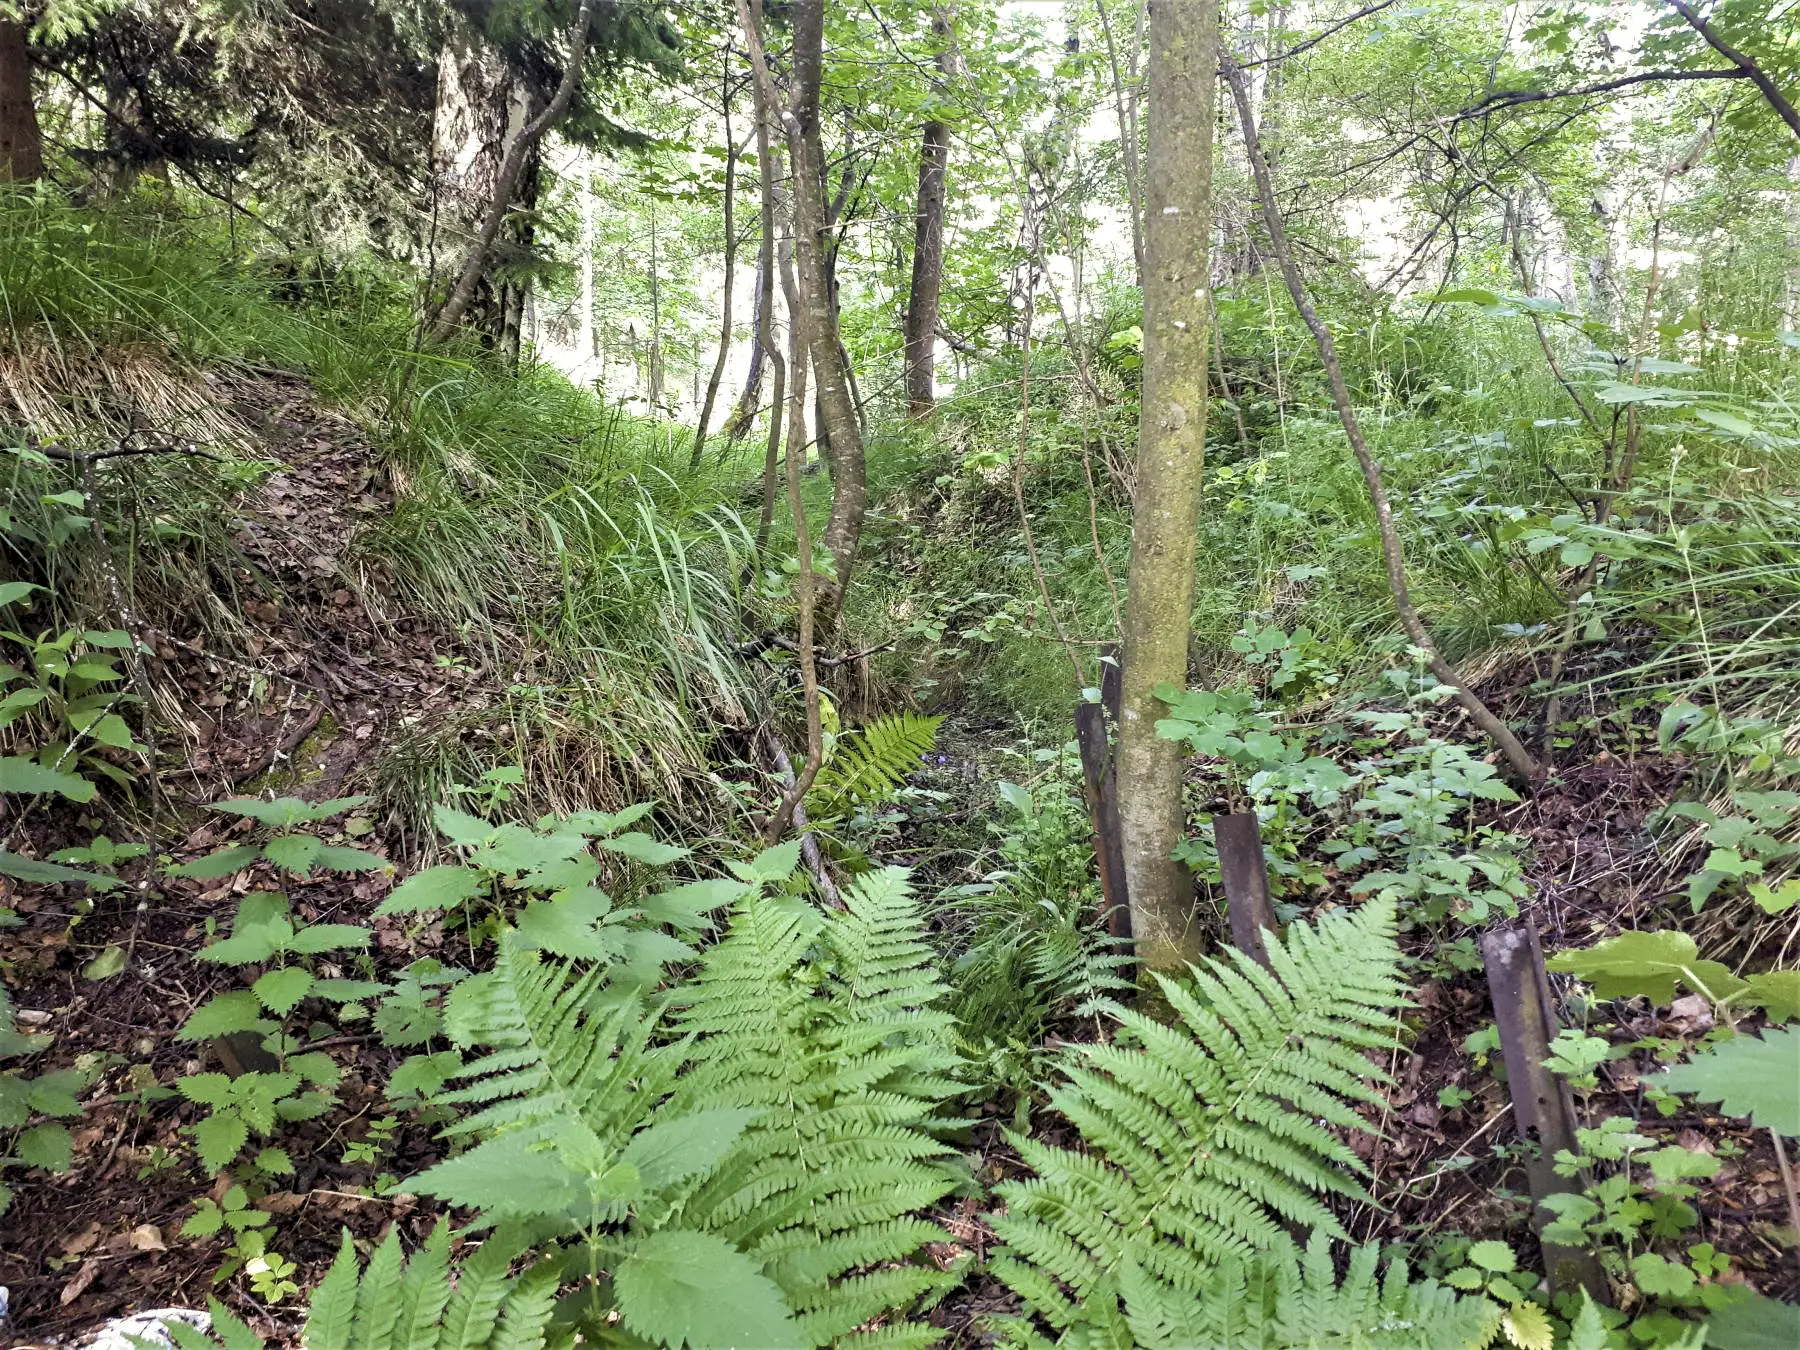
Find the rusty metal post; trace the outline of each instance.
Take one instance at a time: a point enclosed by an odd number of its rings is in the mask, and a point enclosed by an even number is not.
[[[1213,825],[1233,945],[1267,969],[1270,965],[1265,933],[1279,931],[1271,900],[1266,862],[1257,815],[1253,811],[1215,814]]]
[[[1597,1302],[1607,1300],[1608,1287],[1596,1258],[1588,1251],[1542,1240],[1541,1231],[1555,1216],[1541,1203],[1549,1194],[1579,1192],[1580,1180],[1558,1176],[1552,1162],[1558,1151],[1576,1152],[1575,1115],[1566,1082],[1544,1067],[1556,1029],[1544,961],[1535,924],[1527,917],[1483,934],[1479,944],[1484,961],[1510,1089],[1517,1133],[1537,1146],[1537,1156],[1524,1161],[1533,1202],[1532,1225],[1540,1237],[1540,1247],[1553,1294],[1584,1288]]]

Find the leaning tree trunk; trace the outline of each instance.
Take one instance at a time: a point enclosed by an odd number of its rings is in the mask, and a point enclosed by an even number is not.
[[[594,0],[581,0],[569,32],[568,62],[555,92],[543,110],[522,125],[506,144],[482,218],[456,282],[432,323],[431,336],[440,342],[454,332],[475,298],[482,283],[493,248],[522,179],[533,194],[538,173],[534,164],[543,135],[566,113],[582,74]],[[517,304],[522,315],[522,295]]]
[[[1177,743],[1157,736],[1156,723],[1165,713],[1158,687],[1184,685],[1193,600],[1207,401],[1208,329],[1207,281],[1211,202],[1212,141],[1218,36],[1216,0],[1153,5],[1149,28],[1148,148],[1144,167],[1145,257],[1141,412],[1123,657],[1117,780],[1127,893],[1138,957],[1147,971],[1179,971],[1200,955],[1199,933],[1193,925],[1193,881],[1186,868],[1172,857],[1185,828],[1182,758]]]
[[[794,38],[792,103],[783,115],[790,145],[796,237],[797,278],[822,419],[819,435],[829,457],[833,484],[832,505],[822,539],[836,571],[835,583],[820,590],[819,623],[826,628],[834,621],[854,569],[866,507],[864,448],[827,265],[827,225],[819,110],[824,18],[824,0],[795,0],[791,10]]]
[[[950,125],[936,116],[923,126],[920,152],[910,293],[904,317],[904,346],[908,415],[915,419],[929,418],[935,408],[935,360],[944,252],[946,181],[950,143]],[[933,29],[944,45],[937,55],[937,69],[946,78],[955,71],[948,20],[941,11],[933,19]],[[938,94],[944,96],[944,80],[938,81]]]
[[[0,182],[30,183],[42,177],[44,168],[41,134],[31,87],[31,70],[24,23],[0,19]]]

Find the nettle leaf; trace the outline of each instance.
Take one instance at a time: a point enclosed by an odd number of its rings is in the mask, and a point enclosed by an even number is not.
[[[367,946],[373,936],[369,929],[354,925],[328,923],[308,926],[293,933],[283,950],[303,954],[315,954],[347,948]]]
[[[0,850],[0,875],[41,884],[82,884],[99,891],[110,891],[121,885],[115,878],[83,871],[57,863],[25,858],[5,850]]]
[[[288,967],[267,972],[254,982],[251,990],[266,1008],[279,1015],[286,1015],[313,989],[314,979],[310,972],[301,967]]]
[[[13,1143],[13,1152],[21,1162],[56,1173],[68,1172],[72,1164],[72,1146],[70,1133],[64,1126],[53,1124],[42,1124],[23,1131]]]
[[[249,1139],[249,1127],[239,1115],[227,1112],[217,1112],[189,1127],[196,1144],[202,1166],[209,1172],[216,1172],[234,1160]]]
[[[480,845],[496,833],[498,827],[482,819],[440,804],[433,807],[433,819],[440,831],[455,844],[470,847]]]
[[[77,803],[86,803],[92,800],[96,791],[94,784],[76,774],[54,769],[22,756],[0,757],[0,793],[31,794],[55,793]]]
[[[1700,960],[1696,943],[1686,933],[1670,930],[1624,933],[1588,948],[1561,951],[1545,962],[1548,970],[1572,975],[1592,985],[1598,998],[1609,999],[1642,995],[1661,1005],[1674,1000],[1678,984],[1684,984],[1716,1002],[1740,992],[1747,986],[1719,962]]]
[[[616,959],[623,951],[622,935],[618,930],[595,927],[611,910],[610,900],[602,893],[588,889],[553,900],[530,902],[517,917],[515,926],[519,939],[526,947],[567,957],[600,960]]]
[[[346,846],[324,845],[317,852],[316,865],[332,872],[351,873],[379,870],[390,865],[388,860],[365,850]]]
[[[634,1333],[677,1350],[730,1350],[734,1347],[800,1345],[805,1340],[790,1319],[779,1289],[741,1252],[717,1235],[681,1230],[664,1230],[647,1237],[620,1265],[614,1278],[623,1322]]]
[[[377,916],[405,913],[421,913],[453,909],[481,895],[485,888],[479,873],[461,865],[442,865],[428,868],[412,875],[395,887],[375,910]]]
[[[367,804],[371,799],[366,796],[353,796],[316,803],[309,803],[297,798],[287,797],[270,800],[235,798],[211,804],[207,809],[223,814],[245,817],[272,828],[286,830],[300,824],[322,821]]]
[[[241,1032],[255,1031],[267,1034],[275,1030],[275,1025],[264,1018],[261,1000],[251,990],[235,990],[215,996],[193,1013],[177,1032],[177,1039],[187,1041],[199,1040]]]
[[[295,875],[304,877],[310,873],[323,846],[322,841],[313,835],[297,833],[280,835],[271,840],[263,849],[263,856],[266,860]]]
[[[642,832],[629,832],[621,835],[596,839],[595,846],[611,852],[615,852],[650,865],[663,865],[677,861],[690,855],[691,849],[662,843]]]
[[[232,875],[252,865],[261,855],[260,850],[249,844],[225,849],[195,860],[170,868],[167,876],[200,879],[215,879]]]
[[[678,885],[638,901],[635,908],[647,919],[686,930],[712,926],[706,916],[742,898],[752,889],[747,883],[729,878],[715,878]]]
[[[1800,1138],[1800,1028],[1767,1029],[1761,1036],[1742,1034],[1690,1057],[1688,1063],[1673,1067],[1647,1080],[1675,1092],[1689,1094],[1704,1102],[1718,1102],[1726,1114],[1750,1117],[1757,1126]]]

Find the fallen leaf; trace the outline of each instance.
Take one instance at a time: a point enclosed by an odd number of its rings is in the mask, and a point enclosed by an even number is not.
[[[138,1251],[159,1252],[168,1250],[160,1229],[155,1225],[146,1223],[135,1227],[130,1234],[130,1244],[133,1249]]]
[[[70,1256],[79,1255],[91,1249],[99,1239],[103,1230],[99,1221],[93,1221],[77,1233],[61,1242],[61,1248],[64,1254]]]
[[[81,1266],[75,1275],[62,1290],[59,1296],[59,1305],[66,1307],[81,1295],[93,1282],[99,1271],[99,1261],[94,1258],[88,1258]]]

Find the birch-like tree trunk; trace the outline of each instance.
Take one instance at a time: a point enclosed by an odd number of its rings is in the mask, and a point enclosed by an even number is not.
[[[904,346],[908,415],[915,419],[929,418],[935,408],[935,361],[943,266],[947,171],[951,128],[942,118],[935,117],[925,123],[922,132],[915,214],[914,241],[909,297],[904,317]],[[947,17],[941,9],[933,18],[933,30],[943,44],[936,58],[939,97],[945,93],[945,80],[955,73],[955,55]]]
[[[1184,684],[1193,599],[1207,401],[1208,252],[1211,208],[1212,138],[1218,47],[1216,0],[1153,4],[1149,21],[1148,145],[1144,171],[1145,251],[1142,392],[1127,606],[1125,617],[1117,780],[1128,899],[1138,957],[1147,971],[1177,971],[1200,955],[1199,935],[1193,924],[1193,881],[1186,868],[1172,857],[1185,826],[1182,760],[1178,744],[1158,737],[1154,724],[1166,713],[1158,689]]]

